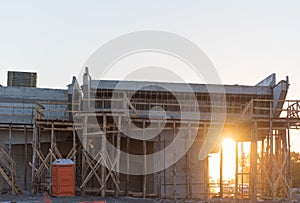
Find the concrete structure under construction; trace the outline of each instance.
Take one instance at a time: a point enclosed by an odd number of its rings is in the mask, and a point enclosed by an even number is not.
[[[29,190],[33,193],[51,189],[51,163],[59,158],[70,158],[76,163],[76,177],[75,184],[76,192],[83,194],[96,193],[102,196],[112,195],[117,196],[121,195],[181,199],[198,199],[205,200],[214,196],[240,198],[249,198],[253,201],[257,201],[257,193],[263,198],[272,200],[289,199],[291,183],[290,174],[290,129],[299,127],[299,101],[287,101],[286,97],[289,85],[288,78],[277,83],[274,73],[255,86],[188,84],[127,81],[92,80],[87,68],[83,78],[83,84],[78,84],[75,76],[67,89],[52,89],[14,86],[0,87],[0,115],[1,163],[0,172],[2,176],[1,192],[9,189],[16,193]],[[213,194],[210,188],[208,154],[220,150],[220,141],[229,134],[237,143],[251,142],[250,170],[247,174],[249,181],[249,188],[247,193],[238,186],[242,185],[239,168],[239,159],[236,155],[236,173],[233,190],[228,191],[222,178],[222,163],[220,169],[219,193]],[[129,154],[139,155],[140,159],[133,159]],[[170,151],[159,152],[171,145]],[[236,154],[241,154],[236,143]],[[160,156],[147,156],[156,153]],[[114,146],[116,151],[108,146]],[[191,142],[191,146],[184,145]]]

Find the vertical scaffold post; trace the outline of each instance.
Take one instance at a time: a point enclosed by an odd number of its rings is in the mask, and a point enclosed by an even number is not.
[[[72,149],[73,147],[73,152],[75,153],[73,157],[73,161],[76,166],[76,154],[77,154],[76,151],[76,134],[75,127],[74,123],[72,128],[73,138],[73,144]],[[76,167],[74,169],[74,174],[76,174]],[[75,182],[76,184],[76,179]]]
[[[32,195],[36,193],[35,178],[36,163],[37,149],[37,134],[38,136],[37,127],[35,123],[34,124],[33,128],[32,141],[33,154],[32,159],[32,173],[31,186],[32,190],[31,188],[31,193]]]
[[[145,120],[143,120],[143,153],[144,157],[143,161],[144,167],[143,184],[143,198],[147,197],[146,196],[146,192],[147,180],[147,174],[146,176],[147,168],[147,147],[145,131],[146,126],[145,124]]]
[[[12,123],[10,123],[9,126],[9,146],[8,153],[10,157],[12,154],[11,144],[12,138]]]
[[[205,174],[204,179],[205,177],[204,186],[204,193],[205,191],[204,200],[207,201],[208,201],[210,189],[209,180],[209,160],[208,155],[205,159],[205,169],[204,167]],[[203,144],[205,139],[207,135],[207,124],[204,124],[204,130],[203,134],[202,143]],[[193,198],[192,193],[193,195],[192,188],[192,183],[190,186],[191,198]],[[192,173],[190,175],[191,177],[191,181],[192,179]],[[191,153],[190,151],[189,153]]]
[[[186,180],[186,197],[187,199],[191,199],[191,167],[191,162],[190,164],[191,156],[191,152],[189,148],[186,154],[186,168],[185,172]],[[185,147],[188,148],[188,144],[190,143],[192,134],[191,123],[189,123],[188,126],[188,135],[186,141],[185,139],[186,145]],[[204,170],[206,171],[205,168]],[[205,185],[204,186],[205,188]]]
[[[239,144],[236,140],[235,145],[235,202],[238,202],[238,185],[239,181],[238,180],[239,176],[238,171],[239,166],[238,155],[238,146]]]
[[[174,145],[173,150],[173,163],[174,161],[173,168],[173,196],[174,200],[177,200],[177,190],[176,185],[177,187],[176,177],[177,173],[176,158],[176,145]],[[175,139],[176,135],[176,124],[174,120],[173,122],[173,139]]]
[[[158,150],[158,156],[159,154],[158,159],[159,159],[157,165],[158,163],[158,169],[162,168],[161,167],[161,158],[160,154],[161,148],[161,135],[159,132],[158,136],[158,140],[157,143],[158,147],[157,152]],[[159,170],[157,173],[158,178],[157,176],[158,180],[157,193],[158,198],[161,198],[161,173]],[[158,127],[159,131],[161,129],[161,125],[159,121],[158,123]]]
[[[27,190],[27,177],[28,161],[28,152],[27,137],[27,127],[28,126],[24,125],[24,143],[25,141],[24,148],[24,189]]]
[[[223,198],[223,151],[222,142],[220,145],[220,198]]]
[[[82,176],[81,183],[83,183],[86,177],[87,172],[86,161],[86,156],[85,158],[87,151],[86,152],[87,142],[87,136],[88,130],[87,126],[88,122],[88,116],[89,115],[85,114],[83,120],[83,125],[82,142],[82,159],[81,170]],[[84,196],[85,196],[85,192],[86,184],[82,187],[81,191],[81,195]]]
[[[250,196],[251,202],[257,202],[257,136],[258,138],[257,131],[257,121],[254,121],[254,131],[252,128],[251,133],[251,143],[250,162]]]
[[[51,148],[51,152],[55,151],[54,150],[54,139],[55,141],[54,136],[54,124],[52,121],[51,128],[51,144],[50,142]],[[50,165],[49,163],[50,169],[50,178],[52,178],[52,167],[53,157],[51,154],[50,159]],[[52,181],[50,181],[49,186],[50,186],[49,191],[50,189],[50,194],[52,194]]]
[[[106,191],[106,183],[105,179],[106,175],[106,158],[107,158],[105,154],[106,152],[106,130],[107,118],[105,113],[103,113],[103,133],[101,141],[101,150],[102,152],[101,157],[102,155],[101,162],[101,178],[102,184],[101,197],[105,197]]]
[[[118,150],[116,155],[117,157],[116,172],[116,176],[117,182],[119,185],[120,181],[120,172],[119,174],[120,166],[120,153],[121,137],[121,132],[122,122],[121,124],[122,120],[120,114],[118,117],[118,126],[117,141],[116,146],[117,144],[117,150]],[[119,195],[120,191],[119,192],[119,187],[114,187],[116,188],[115,195],[118,199]]]
[[[129,193],[129,179],[130,181],[129,177],[130,163],[129,157],[130,149],[129,151],[130,141],[129,135],[130,123],[130,118],[128,118],[127,130],[126,145],[126,153],[127,151],[126,160],[126,167],[127,171],[126,178],[126,192],[125,192],[127,196]]]

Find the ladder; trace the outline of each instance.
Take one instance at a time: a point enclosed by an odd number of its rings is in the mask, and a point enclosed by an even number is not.
[[[0,147],[0,173],[2,177],[3,177],[10,187],[12,191],[13,194],[20,194],[21,192],[19,188],[17,186],[15,182],[16,172],[16,164],[14,160],[8,155],[2,147]]]

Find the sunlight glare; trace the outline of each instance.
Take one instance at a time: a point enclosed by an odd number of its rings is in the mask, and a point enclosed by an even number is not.
[[[225,138],[222,143],[223,155],[223,180],[231,180],[235,178],[235,164],[236,166],[235,159],[235,141],[229,138]],[[210,178],[215,181],[219,179],[220,175],[220,152],[214,154],[210,154],[209,161],[209,168]]]
[[[234,179],[235,177],[235,164],[236,166],[235,159],[235,141],[229,138],[225,138],[222,143],[223,153],[223,175],[224,179]]]

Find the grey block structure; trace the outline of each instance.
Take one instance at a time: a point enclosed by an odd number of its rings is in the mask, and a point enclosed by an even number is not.
[[[289,190],[291,186],[289,169],[290,137],[289,130],[299,126],[299,101],[286,101],[289,84],[288,78],[277,83],[275,73],[254,86],[236,85],[192,84],[102,80],[93,80],[87,68],[83,78],[83,84],[78,84],[77,79],[73,78],[67,89],[52,89],[14,86],[0,87],[0,127],[2,156],[15,167],[8,167],[1,162],[1,168],[9,170],[9,174],[2,179],[1,191],[11,190],[16,193],[28,190],[35,193],[47,190],[51,193],[51,163],[58,158],[68,158],[73,160],[76,165],[76,194],[85,195],[91,193],[106,196],[112,195],[117,197],[121,195],[166,198],[181,200],[206,200],[215,197],[249,198],[254,201],[259,193],[265,198],[274,200],[290,198]],[[220,170],[219,193],[212,193],[209,177],[209,154],[221,150],[220,144],[228,131],[237,143],[251,142],[250,170],[247,183],[241,182],[238,167],[236,170],[234,188],[228,192],[226,184],[222,179],[222,163]],[[170,150],[155,157],[147,156],[161,151],[171,145]],[[249,185],[247,194],[239,188],[241,184]],[[140,155],[136,160],[127,154]],[[190,147],[183,146],[192,139]],[[114,147],[117,151],[111,150],[110,145]],[[146,139],[149,134],[154,136]],[[137,173],[144,170],[145,174]],[[173,145],[174,140],[180,140]],[[238,165],[240,160],[236,157]],[[13,189],[16,184],[17,189]]]

